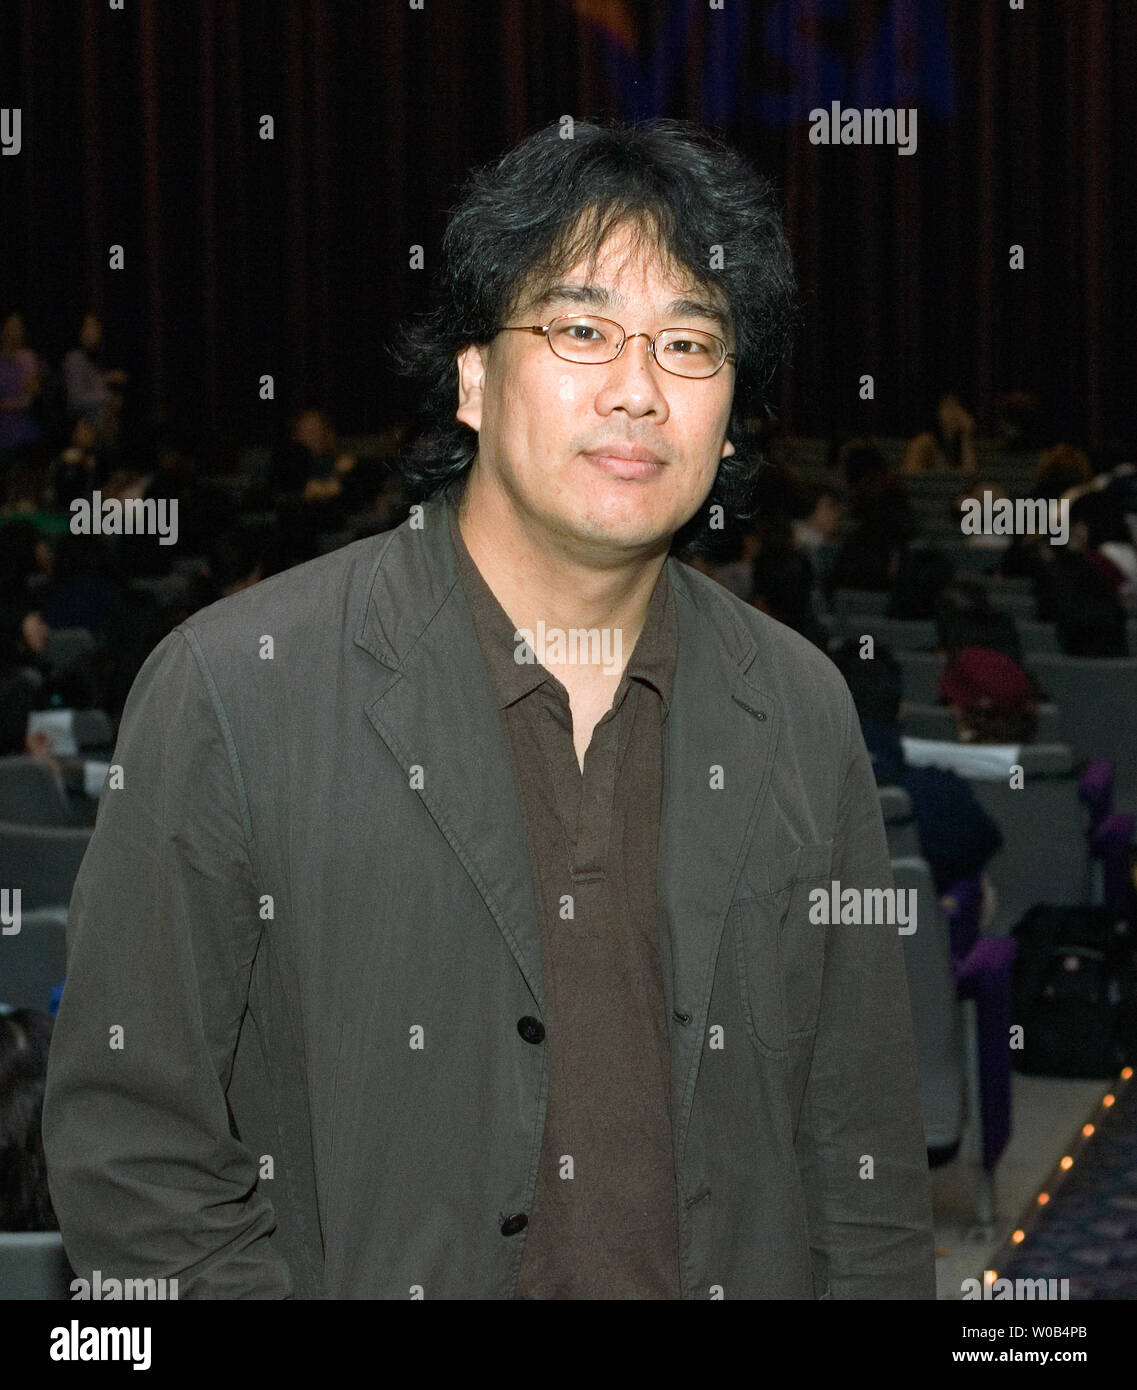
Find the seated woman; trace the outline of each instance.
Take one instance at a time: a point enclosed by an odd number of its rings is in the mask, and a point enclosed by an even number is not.
[[[1021,746],[1035,741],[1038,723],[1037,700],[1031,678],[1017,663],[998,651],[970,645],[959,652],[940,675],[940,693],[955,713],[959,742],[910,738],[901,739],[905,761],[914,766],[933,766],[950,769],[964,777],[986,780],[1007,780],[1012,766],[1018,763]]]
[[[935,421],[931,428],[915,436],[908,444],[901,469],[904,475],[917,475],[932,472],[956,471],[974,475],[979,468],[974,442],[975,419],[965,408],[957,395],[946,393],[940,395],[935,412]]]

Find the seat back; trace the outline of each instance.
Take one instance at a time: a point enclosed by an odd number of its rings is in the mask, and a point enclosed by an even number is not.
[[[32,1008],[48,1013],[53,990],[64,978],[66,967],[66,940],[67,910],[63,907],[24,911],[21,906],[20,931],[5,937],[0,945],[0,1004],[15,1008]]]
[[[1115,808],[1121,812],[1137,811],[1137,658],[1087,658],[1040,654],[1031,657],[1031,669],[1047,693],[1060,709],[1064,738],[1079,759],[1107,756],[1115,761]]]
[[[849,614],[841,620],[847,637],[858,637],[869,633],[877,643],[886,644],[897,654],[910,651],[933,652],[937,640],[936,625],[933,621],[897,619],[864,613]]]
[[[950,1146],[959,1142],[963,1128],[965,1085],[962,1040],[962,1022],[951,958],[947,923],[939,912],[934,884],[928,863],[920,857],[893,858],[893,878],[897,890],[916,892],[916,931],[902,937],[912,1015],[920,1093],[924,1113],[926,1144],[929,1148]]]
[[[894,858],[918,857],[920,853],[919,839],[912,806],[907,792],[899,786],[880,786],[878,793],[890,854]]]
[[[895,655],[901,671],[902,691],[904,703],[934,705],[939,699],[939,678],[945,661],[939,654],[907,651],[897,651]]]
[[[49,764],[41,758],[19,755],[0,757],[0,820],[31,826],[74,826],[75,819],[60,779]]]
[[[1029,908],[1038,903],[1070,905],[1088,902],[1090,893],[1086,814],[1080,802],[1071,749],[1066,745],[1030,745],[1020,750],[1024,786],[1015,789],[1008,781],[968,780],[977,798],[1001,829],[1005,841],[986,869],[999,897],[992,932],[1007,936]]]
[[[74,1276],[63,1247],[62,1238],[58,1232],[0,1232],[0,1301],[15,1300],[69,1300],[71,1296],[69,1285]]]
[[[21,911],[68,906],[79,866],[92,833],[92,827],[61,828],[28,826],[0,821],[0,885],[9,889],[21,889]]]
[[[1053,623],[1030,620],[1018,620],[1016,624],[1024,659],[1033,667],[1035,654],[1053,654],[1061,651],[1056,629]]]
[[[852,616],[883,617],[889,597],[888,591],[870,591],[839,588],[833,591],[831,602],[831,612],[844,625]]]
[[[912,703],[905,702],[901,713],[900,730],[902,735],[908,737],[950,741],[957,739],[957,723],[951,707],[936,704]],[[1039,719],[1037,737],[1041,743],[1056,743],[1061,741],[1061,714],[1056,704],[1046,703],[1038,706]]]

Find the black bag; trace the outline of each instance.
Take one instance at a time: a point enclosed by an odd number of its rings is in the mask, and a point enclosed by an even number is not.
[[[1038,905],[1029,910],[1013,930],[1019,947],[1014,974],[1014,1022],[1023,1028],[1022,1050],[1011,1049],[1014,1069],[1024,1074],[1074,1078],[1111,1079],[1127,1064],[1137,1063],[1137,966],[1131,925],[1110,908]]]

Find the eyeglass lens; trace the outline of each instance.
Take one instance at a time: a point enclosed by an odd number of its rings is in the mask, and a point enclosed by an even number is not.
[[[622,329],[616,323],[601,318],[577,317],[557,319],[549,328],[548,337],[550,346],[557,355],[568,361],[602,363],[615,358],[622,337]],[[678,375],[693,377],[710,375],[719,367],[724,355],[723,346],[714,335],[691,329],[666,329],[656,335],[655,350],[659,364]]]

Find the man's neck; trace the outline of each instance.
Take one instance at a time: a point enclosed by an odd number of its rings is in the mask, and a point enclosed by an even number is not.
[[[569,547],[551,544],[547,535],[526,526],[506,501],[479,496],[472,501],[468,490],[458,507],[458,524],[465,546],[486,583],[518,630],[541,631],[610,630],[617,634],[623,658],[617,680],[643,629],[651,596],[668,550],[602,565],[574,555]],[[548,661],[542,663],[567,686],[611,677],[614,673],[586,668],[567,671]]]

